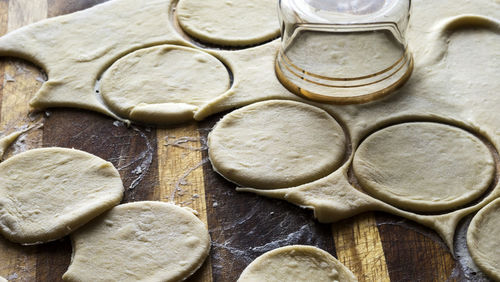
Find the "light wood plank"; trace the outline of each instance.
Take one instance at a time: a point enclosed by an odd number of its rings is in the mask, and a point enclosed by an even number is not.
[[[8,29],[8,6],[9,4],[7,0],[0,0],[0,35],[3,35],[2,36],[7,33]],[[1,107],[2,103],[3,91],[5,81],[4,77],[5,65],[2,60],[1,62],[0,60],[0,120],[1,118]],[[0,127],[0,131],[2,130]]]
[[[8,32],[12,31],[21,27],[41,20],[47,18],[47,13],[48,9],[47,0],[10,0],[8,10],[9,19],[8,24]]]
[[[31,98],[41,86],[42,82],[38,79],[41,75],[37,68],[16,60],[8,60],[3,63],[4,67],[3,86],[1,103],[0,130],[8,132],[22,128],[37,126],[40,122],[40,114],[38,117],[29,115],[29,107],[28,103]],[[12,279],[17,278],[17,281],[36,281],[36,247],[23,247],[19,245],[11,243],[0,237],[0,275]],[[40,20],[46,18],[47,12],[47,4],[46,0],[10,0],[7,7],[2,7],[8,9],[8,16],[7,31],[11,31],[23,26]],[[17,149],[24,150],[41,146],[42,138],[42,129],[33,129],[22,138],[23,142],[18,142],[21,146]]]
[[[374,216],[371,212],[349,219],[333,226],[333,233],[338,259],[352,271],[358,278],[360,282],[365,281],[390,281],[389,273],[387,267],[383,247]]]
[[[6,60],[4,70],[2,98],[2,104],[0,118],[0,129],[8,132],[21,129],[21,128],[36,127],[41,124],[42,115],[30,115],[29,101],[43,84],[44,76],[37,67],[19,60]],[[12,31],[23,26],[40,20],[46,18],[47,14],[47,4],[46,0],[10,0],[8,6],[8,32]],[[41,146],[42,136],[42,128],[35,128],[27,133],[23,140],[25,140],[21,149],[24,150]]]
[[[202,151],[206,143],[199,134],[196,123],[179,127],[157,130],[157,143],[159,186],[155,188],[155,199],[167,202],[172,202],[180,206],[192,208],[198,212],[198,216],[208,227],[207,216],[207,211],[204,181],[203,164],[208,160],[203,160]],[[194,281],[207,282],[212,281],[212,274],[210,262],[208,261],[195,277]]]

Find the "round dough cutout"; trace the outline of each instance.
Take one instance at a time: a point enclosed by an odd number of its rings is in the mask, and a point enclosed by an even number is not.
[[[340,166],[344,157],[346,144],[345,135],[342,128],[334,118],[322,109],[302,103],[290,101],[267,101],[250,105],[227,114],[223,119],[218,122],[208,137],[209,156],[215,170],[229,180],[247,187],[268,189],[292,187],[316,180],[329,174]]]
[[[180,0],[176,8],[178,22],[183,30],[192,37],[206,43],[227,46],[242,46],[259,44],[275,38],[280,34],[276,0],[206,0],[202,1],[196,0]]]
[[[338,281],[353,282],[358,280],[352,272],[335,258],[327,252],[313,246],[293,245],[272,250],[260,256],[247,266],[240,276],[237,282],[247,282],[256,281],[267,282],[290,281]]]
[[[495,280],[500,282],[500,239],[497,234],[500,234],[500,199],[497,199],[480,210],[474,217],[469,226],[467,234],[467,243],[469,251],[476,265],[489,276]]]
[[[73,254],[72,262],[63,277],[65,281],[182,281],[196,271],[202,264],[208,254],[210,246],[210,238],[206,227],[190,210],[167,203],[147,201],[123,204],[115,207],[76,232],[72,234]]]
[[[194,112],[202,105],[224,93],[230,86],[229,74],[223,63],[213,56],[201,51],[191,48],[173,45],[163,45],[139,50],[125,56],[114,63],[104,74],[101,80],[100,90],[103,98],[108,106],[119,115],[135,121],[159,124],[179,123],[193,119]]]
[[[367,192],[381,200],[403,209],[420,212],[439,212],[459,207],[477,198],[487,190],[494,177],[495,168],[492,154],[483,142],[467,131],[448,125],[429,122],[415,122],[391,126],[378,131],[366,138],[355,152],[353,163],[353,170],[360,184]]]
[[[35,244],[55,240],[61,238],[105,211],[119,203],[123,195],[123,185],[119,174],[112,164],[91,154],[79,150],[60,148],[45,148],[32,150],[13,156],[0,164],[0,233],[12,241],[24,244]]]

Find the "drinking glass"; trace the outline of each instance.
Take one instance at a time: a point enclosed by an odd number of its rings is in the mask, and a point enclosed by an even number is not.
[[[413,67],[412,56],[408,50],[405,36],[410,14],[411,0],[280,0],[278,5],[281,28],[281,45],[276,60],[275,68],[277,77],[286,88],[295,93],[317,101],[339,103],[360,103],[370,101],[391,92],[406,81],[411,74]]]

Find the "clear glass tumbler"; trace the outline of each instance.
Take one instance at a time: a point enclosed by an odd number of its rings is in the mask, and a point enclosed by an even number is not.
[[[411,74],[413,67],[412,57],[408,50],[405,35],[410,14],[411,0],[280,0],[278,5],[281,28],[281,47],[276,59],[276,75],[285,87],[295,93],[317,101],[340,103],[361,103],[370,101],[390,92],[406,81]]]

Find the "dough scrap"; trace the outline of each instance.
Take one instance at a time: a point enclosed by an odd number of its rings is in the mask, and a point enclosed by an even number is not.
[[[247,266],[240,276],[238,282],[250,282],[258,281],[262,282],[285,281],[332,281],[353,282],[358,281],[352,272],[335,258],[327,252],[313,246],[297,245],[293,245],[272,250],[260,256]]]
[[[100,84],[101,95],[108,106],[116,113],[125,118],[131,118],[136,121],[159,123],[177,123],[192,120],[194,113],[198,107],[224,93],[229,87],[230,82],[228,73],[224,65],[214,57],[206,53],[196,49],[172,45],[162,45],[139,50],[129,54],[115,62],[105,73],[102,78]],[[186,110],[186,114],[182,113]]]
[[[22,131],[17,131],[10,134],[1,138],[0,139],[0,162],[3,158],[3,156],[8,147],[25,131],[20,130]]]
[[[277,188],[288,187],[310,182],[325,176],[339,167],[343,161],[346,147],[345,135],[342,128],[333,117],[321,109],[302,103],[290,101],[267,101],[250,105],[232,112],[219,121],[208,137],[209,156],[214,169],[228,179],[236,183],[250,187],[265,188]]]
[[[8,280],[0,276],[0,282],[8,282]]]
[[[112,164],[93,155],[79,150],[60,148],[44,148],[31,150],[14,156],[0,164],[0,233],[11,241],[26,244],[33,244],[56,240],[66,235],[108,209],[118,204],[123,196],[123,185],[119,174]]]
[[[467,243],[468,249],[476,265],[490,277],[496,281],[500,281],[500,240],[498,236],[500,232],[500,199],[497,199],[486,206],[475,215],[469,226],[467,234]]]
[[[178,22],[184,31],[195,38],[204,42],[227,46],[241,46],[258,44],[270,40],[279,36],[279,24],[277,14],[277,0],[254,0],[250,1],[244,0],[207,0],[203,1],[193,0],[180,0],[176,8]]]
[[[73,247],[73,256],[68,271],[62,276],[65,281],[180,281],[188,277],[200,267],[208,254],[210,247],[210,239],[207,228],[193,213],[194,211],[167,203],[147,201],[123,204],[115,207],[76,232],[71,235]]]
[[[420,212],[436,212],[459,207],[477,198],[485,192],[493,180],[495,171],[493,157],[487,147],[475,136],[461,129],[447,125],[427,122],[415,122],[395,125],[376,132],[363,141],[356,151],[353,160],[353,168],[358,180],[363,188],[372,195],[399,208]]]

